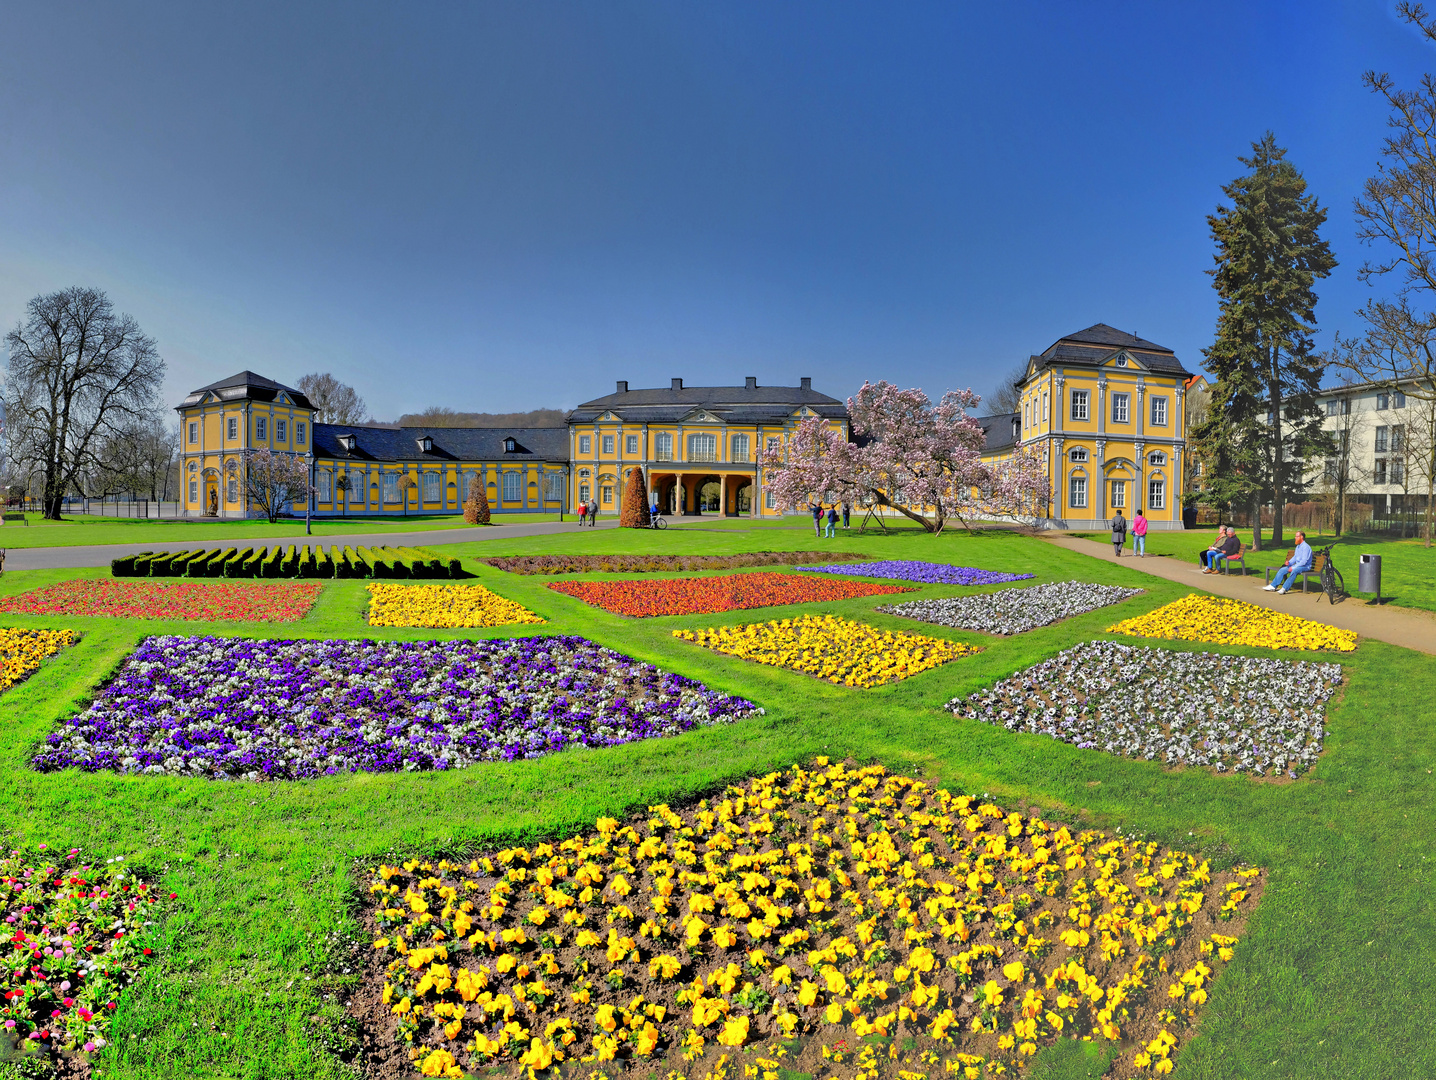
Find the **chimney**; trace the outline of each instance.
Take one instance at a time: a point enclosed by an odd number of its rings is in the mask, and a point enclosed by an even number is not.
[[[748,376],[745,380],[745,388],[749,390],[753,390],[757,389],[757,379],[753,376]]]
[[[625,380],[617,380],[616,384],[618,393],[626,393],[628,390],[628,382]]]
[[[682,378],[671,378],[671,390],[677,391],[683,389],[683,382]]]
[[[802,377],[800,380],[800,388],[803,390],[811,390],[811,377]]]

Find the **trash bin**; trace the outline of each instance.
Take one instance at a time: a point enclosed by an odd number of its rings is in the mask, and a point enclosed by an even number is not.
[[[1379,601],[1381,588],[1381,568],[1382,556],[1370,554],[1361,554],[1359,558],[1358,581],[1358,590],[1362,592],[1374,593]]]

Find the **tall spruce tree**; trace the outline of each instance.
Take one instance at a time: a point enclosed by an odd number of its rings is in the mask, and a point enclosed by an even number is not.
[[[1252,507],[1254,547],[1261,548],[1261,505],[1269,499],[1274,506],[1273,544],[1283,543],[1283,508],[1288,497],[1301,491],[1307,458],[1328,453],[1329,443],[1316,401],[1324,367],[1310,337],[1316,326],[1314,281],[1328,276],[1337,263],[1327,242],[1317,235],[1327,216],[1270,131],[1253,146],[1253,156],[1238,158],[1250,171],[1222,189],[1232,205],[1219,207],[1207,220],[1217,249],[1211,274],[1221,302],[1214,345],[1204,351],[1209,369],[1216,377],[1210,418],[1194,433],[1199,455],[1207,465],[1204,487],[1217,500]]]

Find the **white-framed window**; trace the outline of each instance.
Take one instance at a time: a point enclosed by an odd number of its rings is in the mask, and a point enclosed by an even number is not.
[[[688,460],[698,462],[709,462],[718,460],[716,434],[690,434],[688,440]]]
[[[268,422],[266,417],[257,417],[255,421],[256,439],[260,441],[267,441]]]
[[[188,425],[188,441],[193,444],[198,442],[198,423],[192,420]]]
[[[1150,421],[1153,426],[1166,426],[1168,422],[1168,398],[1164,396],[1155,396],[1150,399]]]
[[[239,496],[239,488],[237,476],[232,475],[227,478],[226,493],[227,502],[234,503],[238,502]]]
[[[1130,394],[1126,393],[1114,392],[1111,396],[1111,422],[1125,424],[1129,422],[1129,416]]]
[[[563,497],[564,479],[562,473],[551,472],[544,475],[544,495],[545,501],[561,501]]]
[[[515,471],[508,471],[503,474],[503,501],[508,502],[521,502],[521,475]]]
[[[351,504],[364,504],[366,499],[365,475],[361,472],[350,472],[347,477],[349,500]]]
[[[1072,390],[1071,395],[1071,420],[1076,421],[1087,421],[1089,417],[1089,390]]]
[[[638,455],[640,451],[639,446],[640,436],[631,434],[625,437],[625,454],[632,456]]]
[[[1375,395],[1376,401],[1375,407],[1377,411],[1384,411],[1389,408],[1390,400],[1390,395],[1385,392],[1379,392]]]
[[[1031,412],[1031,404],[1025,402],[1023,405],[1022,419],[1023,427],[1027,428],[1031,426],[1030,414]]]
[[[604,435],[602,438],[602,453],[606,456],[613,455],[615,451],[615,437],[612,435]]]
[[[1072,476],[1069,481],[1069,505],[1073,508],[1085,508],[1087,504],[1087,478],[1083,476]]]
[[[579,486],[579,501],[585,503],[589,500],[591,491],[589,483],[581,483]]]
[[[198,484],[196,479],[190,479],[188,487],[189,495],[188,500],[191,504],[198,502]]]
[[[1115,361],[1115,366],[1122,368],[1126,368],[1128,365],[1128,358],[1124,355],[1119,355]]]
[[[302,445],[306,442],[307,426],[305,422],[296,421],[294,426],[295,430],[295,441],[296,445]]]
[[[1127,482],[1124,480],[1110,480],[1111,496],[1111,505],[1114,509],[1126,507],[1126,498]]]
[[[1161,510],[1165,508],[1165,492],[1166,486],[1164,477],[1154,476],[1148,480],[1148,508],[1152,510]]]
[[[781,446],[781,436],[770,435],[766,437],[766,450],[769,452],[775,452],[779,450]]]
[[[1326,415],[1333,417],[1339,415],[1339,402],[1334,399],[1328,401],[1326,404]]]
[[[1383,485],[1387,483],[1387,460],[1383,458],[1377,458],[1374,462],[1374,467],[1373,482],[1379,485]]]
[[[584,455],[591,453],[592,442],[590,436],[586,435],[580,435],[578,439],[579,447],[579,453]]]
[[[1406,406],[1406,396],[1403,391],[1398,390],[1392,392],[1392,400],[1391,404],[1393,409],[1404,409]]]
[[[1148,456],[1148,461],[1150,465],[1156,467],[1165,466],[1167,463],[1167,457],[1164,451],[1152,451]]]
[[[1069,461],[1080,463],[1088,461],[1089,457],[1089,453],[1087,449],[1082,447],[1076,447],[1069,451]]]
[[[732,460],[736,462],[746,462],[750,460],[750,445],[749,436],[745,434],[733,435],[732,442]]]
[[[399,474],[386,473],[382,475],[381,486],[381,497],[384,504],[398,504],[400,500],[400,494],[398,486]]]
[[[776,496],[773,490],[769,489],[765,489],[764,494],[764,507],[768,510],[773,510],[777,508]]]
[[[276,419],[275,424],[275,436],[278,441],[282,443],[287,441],[288,434],[287,431],[287,421],[284,419]]]
[[[318,501],[327,502],[331,501],[331,497],[332,475],[327,471],[322,471],[316,476],[318,492]]]
[[[440,498],[440,486],[441,478],[438,472],[424,472],[422,476],[422,497],[424,502],[438,502]]]
[[[1042,397],[1042,420],[1046,423],[1049,419],[1049,393],[1044,390]]]
[[[655,460],[662,461],[673,461],[673,435],[668,432],[658,432],[654,438],[654,450]]]
[[[612,485],[603,485],[601,491],[601,503],[609,505],[613,504],[614,489]]]
[[[228,417],[226,424],[226,438],[230,441],[236,441],[238,438],[238,417]]]
[[[1389,428],[1386,426],[1377,426],[1375,429],[1375,444],[1374,448],[1376,452],[1386,452],[1388,448],[1389,434]]]

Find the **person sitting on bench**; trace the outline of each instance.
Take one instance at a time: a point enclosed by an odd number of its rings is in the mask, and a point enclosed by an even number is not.
[[[1297,575],[1311,570],[1314,565],[1314,557],[1311,547],[1307,544],[1304,532],[1298,531],[1295,535],[1297,545],[1292,554],[1277,571],[1271,583],[1263,587],[1265,591],[1279,591],[1284,595],[1289,592],[1291,582]]]
[[[1226,530],[1226,536],[1217,547],[1210,549],[1203,555],[1204,565],[1203,573],[1208,574],[1218,573],[1217,566],[1220,560],[1240,554],[1241,544],[1234,527],[1228,526]]]

